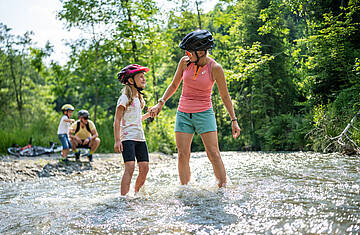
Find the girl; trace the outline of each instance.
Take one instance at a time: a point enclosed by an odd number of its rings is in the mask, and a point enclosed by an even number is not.
[[[141,110],[144,108],[145,104],[141,91],[145,88],[145,73],[149,71],[148,68],[135,64],[131,64],[122,69],[117,75],[117,76],[121,83],[125,84],[122,94],[118,99],[114,122],[114,135],[115,141],[114,148],[115,152],[122,153],[125,165],[125,170],[121,182],[121,195],[126,195],[129,191],[129,189],[135,166],[135,157],[139,167],[139,173],[135,185],[135,193],[137,193],[144,184],[149,168],[149,157],[143,129],[141,121],[151,116],[147,113],[141,117]]]
[[[58,137],[61,143],[63,148],[62,153],[62,157],[59,161],[68,161],[67,156],[70,151],[72,147],[69,137],[69,130],[70,124],[74,122],[75,121],[74,119],[70,119],[74,110],[74,107],[70,104],[66,104],[62,106],[61,110],[63,113],[63,115],[61,119],[58,128],[58,132],[57,130]]]

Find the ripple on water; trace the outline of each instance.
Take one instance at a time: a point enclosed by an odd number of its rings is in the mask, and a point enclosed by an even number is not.
[[[131,191],[128,196],[120,196],[120,182],[123,169],[118,172],[71,177],[43,178],[37,181],[0,184],[0,233],[50,233],[54,234],[75,233],[113,233],[171,234],[175,233],[182,234],[262,233],[275,234],[289,234],[320,233],[329,234],[360,233],[360,203],[359,158],[333,154],[321,154],[297,152],[293,153],[235,152],[221,153],[228,175],[228,188],[219,190],[213,175],[212,168],[204,153],[194,153],[191,159],[192,182],[186,186],[179,186],[176,159],[172,158],[152,163],[146,184],[139,194],[134,195],[132,182]]]

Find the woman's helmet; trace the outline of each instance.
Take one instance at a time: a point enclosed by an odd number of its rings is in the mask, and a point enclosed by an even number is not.
[[[66,104],[61,107],[61,111],[65,112],[63,111],[70,111],[68,110],[74,111],[74,107],[70,104]]]
[[[181,49],[189,51],[203,51],[208,50],[212,48],[214,44],[213,41],[214,41],[211,33],[207,30],[198,30],[191,32],[184,37],[179,46]]]
[[[78,113],[78,118],[82,117],[88,119],[89,119],[90,115],[88,111],[86,110],[80,110]]]
[[[117,75],[117,77],[121,83],[126,84],[127,84],[127,82],[130,77],[134,77],[137,73],[144,72],[146,72],[145,73],[149,71],[149,68],[141,66],[141,65],[136,64],[132,64],[123,68]]]

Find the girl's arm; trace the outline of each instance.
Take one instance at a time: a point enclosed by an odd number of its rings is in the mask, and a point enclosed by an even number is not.
[[[116,109],[113,126],[114,130],[114,137],[115,141],[114,148],[115,152],[119,152],[118,153],[122,152],[122,147],[120,133],[121,128],[120,125],[122,119],[124,115],[125,107],[124,107],[121,105],[119,105]]]
[[[142,115],[142,117],[141,121],[143,121],[150,117],[150,113],[148,111],[146,114]]]
[[[64,119],[64,122],[67,122],[72,123],[76,121],[73,119]]]
[[[212,70],[212,74],[216,81],[219,91],[222,100],[230,116],[231,120],[233,137],[236,138],[238,137],[240,133],[240,129],[238,125],[231,99],[228,90],[224,73],[222,66],[216,63],[214,63]]]

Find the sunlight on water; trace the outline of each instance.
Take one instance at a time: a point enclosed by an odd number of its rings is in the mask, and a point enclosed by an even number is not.
[[[119,171],[107,175],[87,174],[69,177],[43,178],[37,181],[14,183],[0,183],[0,234],[44,233],[59,234],[97,233],[102,234],[216,234],[245,233],[298,234],[310,233],[323,234],[360,234],[360,158],[335,154],[293,153],[272,153],[250,152],[245,153],[225,152],[222,156],[228,175],[228,186],[225,190],[217,188],[211,165],[203,152],[192,155],[191,162],[192,180],[188,186],[180,186],[177,171],[177,161],[175,157],[152,163],[146,184],[138,194],[134,195],[134,177],[129,195],[120,196],[120,184],[123,168],[119,166]]]

